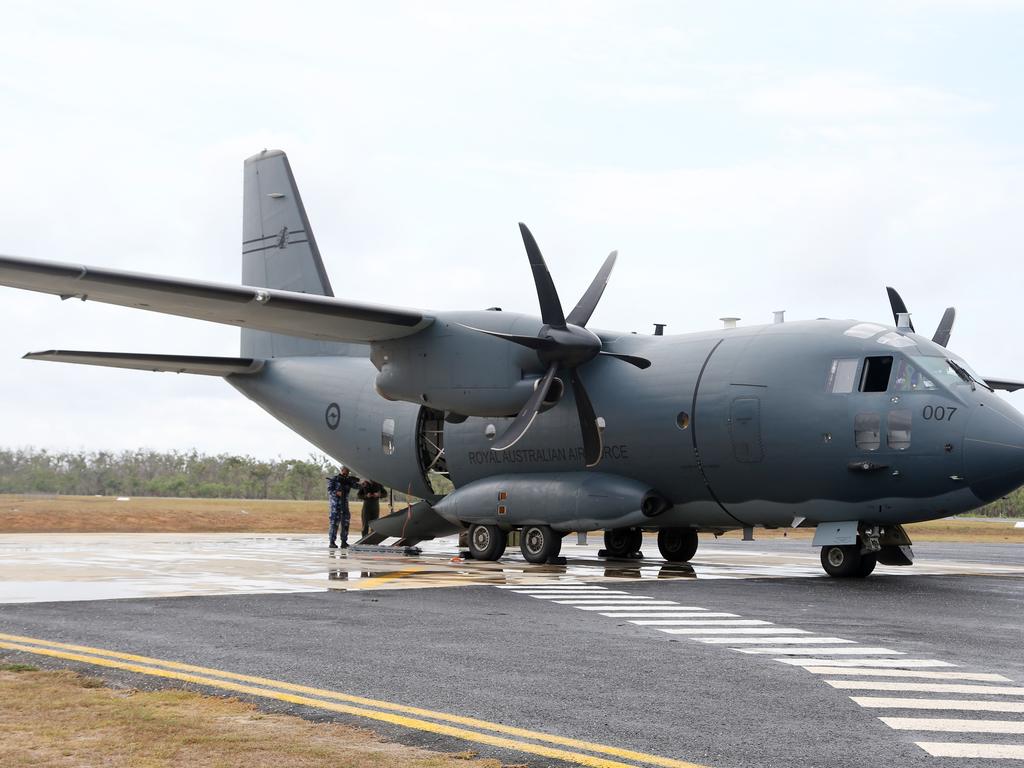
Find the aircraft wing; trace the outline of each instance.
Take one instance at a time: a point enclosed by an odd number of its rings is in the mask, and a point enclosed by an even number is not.
[[[1013,392],[1024,388],[1024,381],[1020,381],[1001,379],[989,378],[985,378],[984,381],[986,385],[995,390],[1004,390],[1009,392]]]
[[[264,288],[190,280],[71,264],[24,259],[0,255],[0,285],[58,295],[63,299],[77,298],[305,338],[350,342],[369,342],[409,336],[428,326],[434,320],[418,311],[345,301],[332,297]]]
[[[40,360],[159,372],[167,372],[217,376],[246,375],[259,372],[263,367],[265,361],[249,358],[172,355],[85,351],[54,350],[24,354],[24,359]]]

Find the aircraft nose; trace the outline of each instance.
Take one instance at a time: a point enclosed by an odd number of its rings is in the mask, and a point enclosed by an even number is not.
[[[964,465],[967,481],[975,495],[987,503],[999,498],[1024,484],[1024,416],[998,398],[993,397],[982,406],[976,407],[971,417],[964,440]]]

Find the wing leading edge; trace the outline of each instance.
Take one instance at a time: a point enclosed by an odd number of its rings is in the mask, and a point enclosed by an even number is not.
[[[350,302],[331,297],[264,288],[190,280],[71,264],[24,259],[0,255],[0,285],[57,295],[63,299],[77,298],[305,338],[349,342],[367,342],[399,338],[414,334],[429,325],[434,319],[414,310]]]

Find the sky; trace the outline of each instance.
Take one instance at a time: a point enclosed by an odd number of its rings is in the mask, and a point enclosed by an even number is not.
[[[959,310],[950,346],[983,375],[1024,379],[1020,308],[1024,293],[1024,2],[896,0],[885,2],[422,2],[243,3],[29,2],[7,0],[0,40],[0,253],[226,282],[240,280],[242,161],[265,147],[287,151],[336,296],[434,310],[486,308],[537,313],[536,295],[516,222],[528,222],[544,253],[565,306],[575,303],[610,250],[620,258],[592,326],[647,333],[657,321],[676,334],[717,327],[723,315],[760,325],[782,308],[791,320],[825,316],[892,322],[884,286],[897,286],[927,336],[950,304]],[[0,288],[0,447],[102,450],[145,448],[301,458],[316,450],[217,378],[113,370],[21,360],[24,352],[54,348],[237,356],[236,328]],[[1024,392],[1007,399],[1024,410]]]

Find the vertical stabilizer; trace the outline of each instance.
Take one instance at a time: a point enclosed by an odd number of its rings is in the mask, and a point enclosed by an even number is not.
[[[249,286],[272,288],[326,296],[334,295],[286,155],[281,150],[266,150],[245,160],[244,168],[242,263],[242,283]],[[366,355],[364,346],[323,342],[246,329],[241,330],[241,354],[246,357],[258,358],[336,354],[347,355]]]

